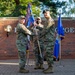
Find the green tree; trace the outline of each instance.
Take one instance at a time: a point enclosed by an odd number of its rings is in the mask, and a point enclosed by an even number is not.
[[[46,8],[50,10],[52,16],[56,17],[58,13],[57,11],[58,9],[63,7],[64,5],[65,7],[65,1],[60,2],[59,0],[39,0],[41,3],[42,8],[45,9]]]
[[[65,2],[60,2],[57,0],[0,0],[0,16],[3,16],[1,17],[6,16],[11,16],[9,17],[13,16],[16,17],[23,14],[24,15],[26,15],[27,4],[30,3],[32,3],[32,10],[35,17],[38,16],[39,16],[41,10],[42,10],[44,9],[39,10],[41,9],[39,8],[44,8],[44,6],[49,9],[50,9],[52,15],[55,16],[57,15],[57,9],[60,8],[65,5]]]
[[[17,16],[22,14],[26,14],[26,11],[28,3],[32,3],[32,9],[33,13],[37,15],[38,16],[39,16],[40,10],[39,8],[38,10],[38,6],[36,10],[36,7],[38,3],[38,0],[36,4],[33,3],[36,1],[32,0],[25,0],[27,1],[23,0],[14,0],[16,4],[15,9],[12,13],[14,14],[11,16]],[[16,13],[17,13],[17,14],[16,15]]]
[[[11,16],[9,17],[13,16],[16,17],[23,14],[24,16],[26,13],[26,11],[28,3],[30,3],[31,1],[32,5],[32,9],[33,13],[37,15],[38,17],[39,15],[40,10],[39,7],[40,6],[36,7],[39,3],[40,2],[36,1],[36,4],[34,0],[25,0],[27,1],[23,0],[0,0],[0,16],[4,17],[2,16],[6,17],[4,16]]]
[[[14,4],[14,1],[12,0],[12,2],[8,0],[0,0],[0,16],[7,16],[5,15],[11,14],[11,11],[16,7],[12,4]]]
[[[65,8],[62,8],[64,15],[64,16],[69,17],[73,17],[75,14],[75,0],[69,0],[68,3],[67,1],[64,7]]]
[[[75,0],[70,0],[66,1],[68,0],[62,1],[64,0],[60,1],[62,0],[38,0],[40,1],[43,8],[44,10],[44,7],[49,9],[51,13],[52,16],[56,17],[58,13],[58,11],[61,7],[63,17],[75,17]],[[60,13],[60,12],[59,11],[59,13]]]

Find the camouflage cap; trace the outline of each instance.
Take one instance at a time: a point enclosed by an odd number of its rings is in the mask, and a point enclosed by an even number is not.
[[[19,19],[25,19],[25,16],[21,15],[20,17],[19,15]]]

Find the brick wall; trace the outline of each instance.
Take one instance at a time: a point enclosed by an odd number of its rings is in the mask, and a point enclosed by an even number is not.
[[[18,58],[18,49],[17,51],[15,40],[16,42],[16,35],[14,31],[14,29],[18,21],[17,18],[0,18],[0,59],[13,59]],[[63,19],[62,21],[63,25],[65,28],[65,38],[66,39],[62,40],[61,45],[61,52],[63,60],[65,58],[72,58],[70,59],[75,58],[75,20],[73,19]],[[12,31],[10,35],[9,36],[9,37],[6,36],[6,32],[4,30],[5,26],[8,26],[6,25],[11,25],[12,27]],[[32,49],[31,48],[30,54],[30,58],[33,58],[34,56]],[[57,25],[57,20],[55,20],[55,24]],[[45,21],[42,22],[45,23]]]
[[[15,18],[16,19],[12,18],[0,18],[0,59],[8,59],[17,58],[17,54],[18,56],[17,51],[17,50],[15,42],[16,38],[16,34],[14,32],[14,27],[15,27],[17,23],[17,19]],[[12,30],[9,36],[8,38],[5,31],[4,30],[4,29],[7,25],[11,25],[12,26]]]
[[[63,20],[63,23],[62,21],[64,28],[65,26],[65,38],[66,39],[62,40],[61,48],[62,54],[62,58],[75,58],[75,20],[73,19],[66,19],[68,20]]]

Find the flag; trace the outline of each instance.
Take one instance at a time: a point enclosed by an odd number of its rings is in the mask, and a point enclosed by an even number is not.
[[[57,28],[57,34],[60,36],[61,40],[64,38],[64,28],[62,24],[61,15],[60,13],[59,15]]]
[[[59,40],[57,35],[55,42],[54,49],[54,58],[57,59],[59,58],[59,53],[60,45]]]
[[[61,15],[60,13],[59,15],[57,28],[57,32],[56,35],[57,33],[56,38],[54,48],[54,56],[57,60],[59,58],[59,54],[60,52],[59,53],[60,49],[60,45],[61,47],[60,42],[64,37],[64,28],[62,24]]]
[[[34,17],[32,13],[31,4],[28,4],[27,8],[26,21],[27,27],[28,27],[32,24],[34,23]]]
[[[29,3],[27,7],[27,11],[26,18],[26,26],[29,27],[33,24],[34,24],[34,17],[32,13],[31,4]],[[30,42],[30,37],[31,36],[27,35],[28,41],[27,46],[27,50],[29,50]]]

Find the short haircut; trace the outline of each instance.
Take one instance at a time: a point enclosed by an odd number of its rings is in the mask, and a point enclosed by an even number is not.
[[[43,14],[47,12],[47,11],[51,12],[47,9],[45,10],[43,10]]]

